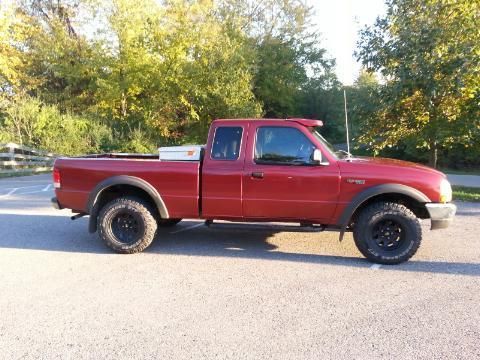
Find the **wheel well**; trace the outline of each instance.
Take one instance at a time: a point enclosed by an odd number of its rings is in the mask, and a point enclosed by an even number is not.
[[[379,194],[367,199],[357,207],[351,218],[351,222],[355,222],[356,219],[362,210],[366,207],[374,203],[379,202],[392,202],[401,204],[405,206],[409,209],[415,214],[417,218],[424,219],[429,218],[429,215],[424,203],[418,201],[407,195],[396,193],[386,193],[384,194]]]
[[[113,200],[121,197],[132,196],[144,200],[146,204],[150,207],[153,212],[154,217],[158,219],[161,217],[158,210],[157,206],[155,202],[149,194],[144,190],[138,187],[131,185],[121,184],[113,185],[101,191],[95,203],[96,208],[99,209],[103,208],[106,204]]]

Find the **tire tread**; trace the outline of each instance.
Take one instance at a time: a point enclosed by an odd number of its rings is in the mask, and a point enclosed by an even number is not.
[[[368,206],[362,210],[358,217],[353,230],[354,240],[359,251],[370,261],[382,264],[397,264],[408,260],[416,253],[421,244],[422,238],[422,231],[420,223],[418,219],[412,211],[407,207],[405,205],[393,202],[377,202]],[[376,256],[369,251],[367,242],[363,238],[361,231],[367,226],[367,224],[376,218],[392,214],[406,218],[413,226],[413,230],[415,239],[413,239],[414,243],[408,252],[399,257],[394,257],[390,258],[386,257],[380,257]]]
[[[155,237],[157,229],[157,222],[154,216],[154,212],[149,205],[142,199],[134,197],[121,197],[111,201],[100,210],[98,217],[98,224],[99,236],[106,244],[108,246],[118,253],[131,254],[141,252],[147,248],[151,244]],[[122,208],[129,207],[140,213],[140,214],[144,221],[145,233],[142,239],[131,245],[121,245],[114,241],[105,230],[104,219],[108,212],[118,207]]]

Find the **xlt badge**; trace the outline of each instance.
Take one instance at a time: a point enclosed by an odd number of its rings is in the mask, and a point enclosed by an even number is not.
[[[361,179],[347,179],[346,181],[349,183],[363,185],[361,184],[365,184],[365,180]]]

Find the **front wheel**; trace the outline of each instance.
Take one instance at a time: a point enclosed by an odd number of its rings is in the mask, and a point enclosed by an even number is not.
[[[360,252],[369,260],[376,263],[385,264],[397,264],[408,260],[415,254],[420,245],[422,237],[420,222],[412,211],[405,206],[397,203],[385,202],[380,202],[370,205],[361,211],[354,226],[353,233],[355,243]]]
[[[157,228],[157,224],[152,211],[147,203],[140,199],[132,197],[123,197],[114,200],[104,206],[100,212],[98,219],[99,229],[99,236],[105,242],[107,246],[120,253],[134,253],[141,252],[150,245],[154,238]]]

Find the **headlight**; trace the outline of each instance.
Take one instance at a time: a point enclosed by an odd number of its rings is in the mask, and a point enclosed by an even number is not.
[[[444,203],[449,202],[452,200],[452,189],[450,183],[445,179],[443,179],[440,184],[440,202]]]

